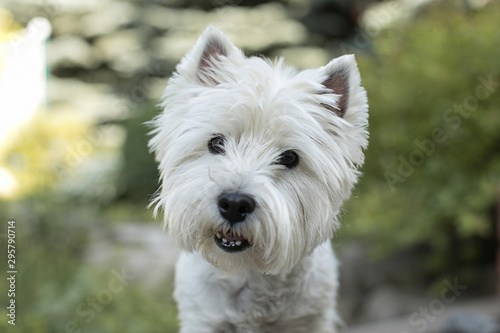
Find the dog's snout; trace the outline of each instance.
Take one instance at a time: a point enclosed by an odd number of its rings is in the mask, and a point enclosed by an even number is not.
[[[220,195],[218,202],[219,211],[222,217],[228,221],[232,225],[244,221],[247,215],[253,212],[255,208],[255,200],[250,196],[245,194],[234,192],[225,192]]]

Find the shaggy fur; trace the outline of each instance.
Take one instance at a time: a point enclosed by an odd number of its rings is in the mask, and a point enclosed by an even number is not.
[[[304,332],[327,333],[335,332],[335,297],[337,286],[336,260],[328,242],[340,225],[337,216],[344,200],[348,198],[359,174],[357,169],[364,161],[363,149],[367,146],[367,101],[354,58],[351,54],[334,59],[324,67],[300,71],[284,65],[281,59],[274,62],[258,57],[247,58],[216,28],[209,26],[179,64],[163,95],[163,112],[153,122],[154,128],[150,146],[156,155],[161,176],[161,189],[153,204],[164,213],[164,225],[173,239],[184,252],[177,263],[175,296],[179,306],[182,333]],[[219,201],[222,193],[243,193],[254,200],[255,208],[249,213],[242,213],[244,221],[229,221],[222,215]],[[230,245],[249,243],[249,247],[241,251],[225,251],[220,242],[224,238],[237,240]],[[299,163],[293,166],[279,162],[286,151],[294,151]],[[207,147],[215,136],[223,139],[215,153]]]

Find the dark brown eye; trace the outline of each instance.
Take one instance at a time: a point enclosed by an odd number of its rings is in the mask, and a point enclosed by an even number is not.
[[[288,168],[293,168],[297,166],[299,162],[299,157],[295,151],[291,150],[287,150],[281,154],[276,163],[282,165],[286,166]]]
[[[225,152],[224,146],[225,140],[224,136],[220,135],[215,137],[214,137],[208,141],[208,149],[211,154],[224,154]]]

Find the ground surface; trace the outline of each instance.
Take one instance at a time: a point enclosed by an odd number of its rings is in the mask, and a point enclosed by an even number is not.
[[[161,287],[165,280],[172,276],[179,251],[166,233],[162,233],[159,224],[129,223],[123,223],[92,232],[92,240],[86,253],[86,264],[120,267],[126,268],[128,272],[136,276],[145,287],[151,290]],[[422,307],[416,308],[414,312],[424,311],[412,317],[411,313],[405,316],[359,324],[353,324],[340,331],[344,333],[438,333],[443,324],[452,316],[459,314],[475,314],[492,318],[500,319],[500,297],[491,296],[485,298],[469,300],[460,299],[445,305],[436,298],[423,303]]]

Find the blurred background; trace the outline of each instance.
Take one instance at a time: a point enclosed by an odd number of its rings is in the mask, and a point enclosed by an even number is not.
[[[248,55],[279,57],[300,68],[321,66],[340,54],[355,53],[370,103],[370,140],[362,177],[343,213],[343,228],[332,242],[341,260],[341,288],[338,303],[347,332],[499,332],[500,311],[498,257],[500,189],[500,1],[479,0],[386,0],[301,0],[127,0],[0,0],[0,234],[2,271],[7,271],[7,221],[16,221],[16,326],[8,325],[5,313],[0,321],[0,332],[164,332],[177,332],[176,305],[171,296],[173,268],[177,252],[147,206],[158,185],[156,167],[146,147],[148,137],[145,122],[158,113],[157,103],[173,68],[208,24],[214,24]],[[8,281],[0,280],[2,314],[8,305]]]

